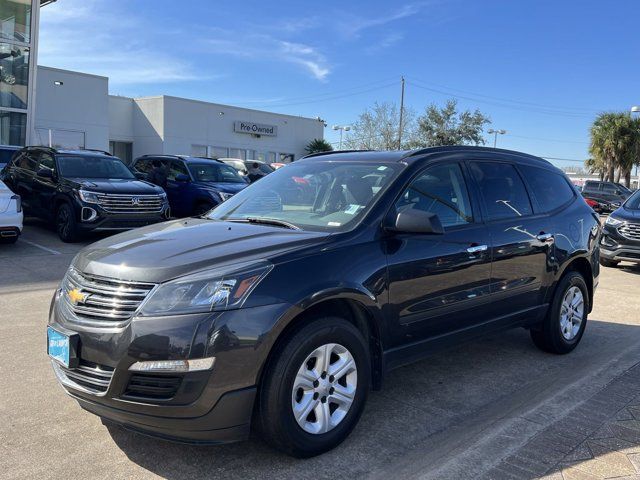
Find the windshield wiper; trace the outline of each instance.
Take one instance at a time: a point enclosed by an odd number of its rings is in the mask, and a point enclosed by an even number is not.
[[[301,228],[289,222],[283,220],[265,217],[247,217],[243,218],[230,218],[224,219],[225,221],[236,222],[241,222],[270,225],[278,226],[295,230],[301,230]]]

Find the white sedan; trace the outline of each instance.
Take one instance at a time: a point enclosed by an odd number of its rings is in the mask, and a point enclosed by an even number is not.
[[[23,214],[20,196],[15,194],[0,180],[0,243],[12,243],[16,242],[23,229]]]

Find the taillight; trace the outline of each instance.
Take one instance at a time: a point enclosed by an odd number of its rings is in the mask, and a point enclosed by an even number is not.
[[[21,199],[20,195],[13,195],[12,194],[11,199],[16,201],[16,212],[19,213],[22,211]]]

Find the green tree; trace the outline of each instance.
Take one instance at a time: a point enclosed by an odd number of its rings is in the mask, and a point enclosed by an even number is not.
[[[309,154],[321,152],[332,151],[333,149],[332,145],[324,139],[317,138],[311,141],[305,148],[306,152]]]
[[[425,113],[417,118],[417,132],[411,144],[413,148],[436,146],[457,145],[485,145],[483,131],[485,126],[491,123],[490,118],[482,113],[477,109],[472,112],[468,110],[459,113],[456,99],[449,99],[444,107],[440,107],[435,104],[431,104],[426,108]]]
[[[638,165],[640,149],[640,120],[632,118],[629,114],[621,112],[606,112],[597,116],[590,129],[590,145],[589,150],[592,158],[586,161],[585,165],[593,171],[600,173],[601,178],[607,181],[618,182],[624,175],[626,186],[630,186],[631,171],[634,165]]]
[[[396,104],[390,102],[376,103],[359,115],[357,120],[351,125],[351,129],[343,143],[347,149],[382,150],[398,150],[400,110]],[[404,107],[403,116],[403,124],[402,147],[406,149],[413,139],[415,129],[415,113],[410,109]]]

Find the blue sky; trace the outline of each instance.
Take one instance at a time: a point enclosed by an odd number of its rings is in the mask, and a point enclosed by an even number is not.
[[[42,9],[39,64],[110,76],[111,93],[132,96],[167,94],[325,119],[329,124],[324,136],[333,143],[338,139],[329,126],[353,122],[359,113],[376,101],[399,101],[401,74],[407,78],[406,104],[420,114],[428,103],[444,104],[447,98],[458,97],[460,107],[480,109],[491,117],[494,128],[506,129],[508,134],[499,138],[497,145],[543,156],[580,160],[587,157],[589,125],[597,113],[604,110],[628,110],[631,105],[640,104],[640,2],[629,0],[610,2],[591,0],[542,1],[508,0],[387,1],[353,0],[349,2],[162,0],[60,0]]]

